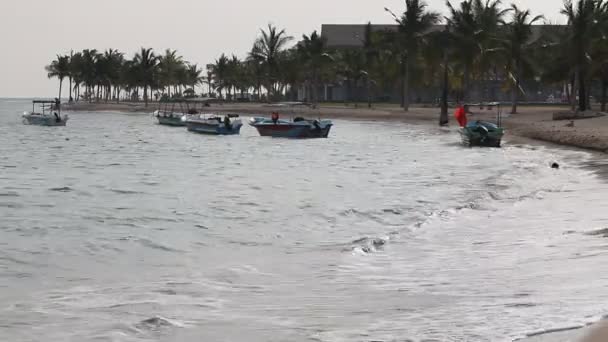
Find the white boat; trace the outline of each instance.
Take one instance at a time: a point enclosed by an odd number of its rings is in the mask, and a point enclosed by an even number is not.
[[[153,115],[157,120],[160,125],[175,126],[186,126],[186,119],[193,115],[198,115],[202,110],[202,108],[209,106],[209,103],[215,99],[184,99],[179,98],[175,99],[160,100],[158,110],[154,111]]]
[[[44,126],[66,126],[68,119],[68,115],[61,115],[61,110],[60,101],[57,99],[53,101],[45,100],[34,100],[32,103],[32,112],[26,112],[22,115],[24,124]],[[38,104],[38,112],[36,107]]]
[[[183,119],[187,127],[188,131],[204,134],[219,135],[232,135],[239,134],[242,126],[243,125],[241,120],[237,114],[228,114],[223,116],[214,114],[199,114],[195,115],[189,115]]]

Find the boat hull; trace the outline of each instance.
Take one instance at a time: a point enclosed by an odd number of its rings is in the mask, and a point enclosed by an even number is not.
[[[240,134],[240,130],[243,124],[239,123],[233,124],[230,128],[226,127],[222,124],[222,125],[213,124],[209,124],[201,122],[196,122],[188,121],[186,124],[188,131],[201,134],[216,135],[236,135]]]
[[[323,128],[316,128],[308,126],[292,125],[251,125],[256,128],[261,136],[285,138],[327,138],[331,129],[330,125]]]
[[[175,117],[177,116],[172,117],[156,116],[157,119],[159,124],[162,125],[177,127],[182,127],[186,125],[184,121],[183,121],[181,117]]]
[[[55,116],[45,115],[33,115],[23,115],[23,123],[28,125],[49,126],[66,126],[68,119],[65,115],[59,121]]]

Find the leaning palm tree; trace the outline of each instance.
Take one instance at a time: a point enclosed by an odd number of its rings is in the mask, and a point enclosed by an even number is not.
[[[409,88],[410,72],[413,68],[413,65],[418,57],[419,49],[422,43],[423,37],[433,26],[439,22],[439,13],[428,11],[426,2],[423,0],[405,0],[405,10],[400,17],[397,16],[388,9],[384,9],[391,14],[399,26],[398,47],[401,51],[402,57],[404,62],[403,89],[404,102],[403,107],[405,111],[409,111]]]
[[[263,60],[267,71],[266,88],[274,96],[276,96],[278,92],[277,86],[278,74],[278,57],[281,52],[293,38],[287,35],[285,30],[278,30],[274,25],[268,24],[268,31],[261,30],[261,36],[256,41],[252,50],[252,52],[256,54],[256,58]]]
[[[517,107],[518,97],[521,87],[521,80],[523,76],[524,69],[530,69],[531,61],[529,55],[525,54],[526,49],[529,45],[532,34],[532,25],[544,18],[541,14],[532,18],[529,10],[521,10],[514,3],[512,6],[512,20],[506,26],[506,30],[503,42],[505,52],[507,56],[507,60],[506,67],[509,77],[512,81],[511,94],[512,107],[511,112],[513,114],[517,113]]]
[[[65,77],[69,77],[70,73],[70,56],[63,56],[57,55],[57,59],[51,62],[51,64],[45,67],[47,74],[48,78],[53,78],[55,77],[59,79],[59,99],[61,99],[62,93],[62,83]]]
[[[143,93],[145,105],[147,108],[148,102],[148,88],[152,88],[157,77],[158,67],[158,57],[156,56],[151,48],[142,48],[135,56],[133,60],[138,71],[139,75],[139,80],[140,84],[143,88]]]

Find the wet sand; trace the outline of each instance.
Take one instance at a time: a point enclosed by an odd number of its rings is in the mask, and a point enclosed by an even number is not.
[[[563,106],[521,106],[518,114],[504,116],[503,123],[509,134],[558,144],[608,153],[608,116],[596,118],[576,120],[572,122],[568,120],[554,121],[552,117],[553,113],[567,109]],[[382,120],[395,120],[409,122],[417,124],[435,124],[438,120],[439,108],[432,108],[414,107],[406,113],[396,105],[380,104],[371,109],[364,107],[345,106],[340,104],[332,105],[323,105],[316,109],[278,109],[287,115],[301,115],[311,117],[321,117],[341,119]],[[141,103],[91,103],[81,102],[70,105],[65,105],[65,110],[80,111],[114,111],[141,113],[150,113],[159,107],[157,103],[150,103],[147,108]],[[213,104],[208,110],[214,112],[233,112],[251,115],[267,115],[271,111],[277,109],[265,104],[255,103],[239,104],[228,103],[224,104]],[[473,108],[470,120],[481,119],[494,120],[496,116],[496,110]],[[453,126],[454,122],[450,109],[450,119]],[[510,108],[505,107],[502,112],[507,113]]]

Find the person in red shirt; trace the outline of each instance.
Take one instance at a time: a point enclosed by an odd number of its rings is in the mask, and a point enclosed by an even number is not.
[[[461,127],[465,127],[467,124],[467,119],[466,114],[467,110],[466,105],[461,104],[459,103],[454,115],[460,126]]]

